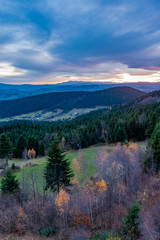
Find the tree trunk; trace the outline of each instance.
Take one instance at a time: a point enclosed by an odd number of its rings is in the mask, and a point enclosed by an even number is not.
[[[59,182],[58,181],[57,188],[59,194],[60,186]]]
[[[6,157],[6,163],[8,167],[8,154]]]

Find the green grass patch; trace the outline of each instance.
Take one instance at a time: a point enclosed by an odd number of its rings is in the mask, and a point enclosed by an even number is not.
[[[30,176],[31,172],[38,176],[40,177],[38,178],[43,178],[45,165],[46,165],[47,157],[46,155],[46,157],[34,159],[34,160],[27,161],[27,164],[31,163],[31,166],[25,167],[26,163],[24,160],[16,159],[10,160],[9,163],[10,167],[14,162],[16,166],[17,165],[22,167],[22,169],[14,173],[21,183],[24,175],[28,175],[28,177]],[[98,153],[99,152],[103,150],[104,151],[110,151],[112,147],[111,145],[106,145],[104,146],[99,146],[87,148],[82,150],[85,160],[86,172],[86,178],[88,179],[96,174],[95,169],[93,162],[94,159]],[[66,153],[66,158],[71,162],[71,166],[74,168],[72,165],[73,161],[73,159],[77,159],[78,163],[79,161],[79,151],[70,151]],[[82,171],[78,172],[75,171],[75,178],[81,183],[79,184],[83,184],[83,175]]]

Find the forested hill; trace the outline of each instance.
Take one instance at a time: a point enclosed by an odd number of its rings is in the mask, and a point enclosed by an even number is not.
[[[74,108],[92,108],[98,106],[110,106],[123,103],[135,98],[139,97],[144,95],[145,93],[130,87],[117,87],[104,90],[93,92],[65,92],[50,93],[38,95],[30,97],[22,98],[14,100],[0,101],[0,118],[11,117],[36,111],[43,110],[53,111],[57,109],[63,109],[64,111],[68,111]]]
[[[151,104],[158,102],[160,102],[160,89],[159,91],[155,91],[143,94],[142,96],[135,98],[130,100],[124,104],[123,103],[123,108],[137,107],[138,105]],[[122,109],[122,106],[115,106],[117,107],[113,109],[115,110],[120,109]]]

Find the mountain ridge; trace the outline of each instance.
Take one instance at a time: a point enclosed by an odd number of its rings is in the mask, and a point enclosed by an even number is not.
[[[141,96],[145,94],[144,92],[135,89],[130,87],[116,87],[108,89],[92,92],[83,91],[79,92],[64,92],[46,93],[39,95],[11,100],[0,101],[0,118],[12,117],[18,115],[25,114],[41,110],[50,111],[54,112],[58,109],[63,109],[63,111],[69,111],[75,108],[93,108],[99,106],[111,106],[124,103],[130,100]]]
[[[69,82],[65,82],[54,84],[44,84],[40,85],[24,84],[20,85],[10,84],[0,83],[0,100],[9,100],[26,97],[29,96],[33,96],[45,93],[54,92],[60,92],[87,91],[92,92],[96,91],[103,90],[115,87],[122,87],[126,86],[131,87],[144,92],[149,92],[153,91],[158,90],[160,89],[160,82],[154,83],[145,82],[127,83],[99,82],[92,82],[72,81],[67,81]]]

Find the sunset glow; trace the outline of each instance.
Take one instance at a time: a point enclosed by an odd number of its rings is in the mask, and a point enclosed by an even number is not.
[[[38,84],[52,84],[70,81],[87,81],[116,82],[120,83],[127,82],[160,82],[160,30],[159,26],[160,6],[159,0],[154,1],[144,0],[140,1],[136,0],[131,2],[126,0],[104,1],[91,0],[87,1],[83,0],[74,1],[70,0],[52,1],[54,0],[22,1],[18,0],[14,1],[8,0],[4,0],[0,7],[0,16],[3,20],[0,24],[0,82],[4,83],[19,84],[27,83]]]

